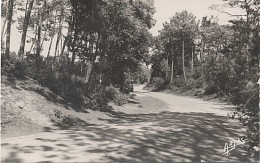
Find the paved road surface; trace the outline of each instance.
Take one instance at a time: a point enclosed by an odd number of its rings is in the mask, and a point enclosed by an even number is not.
[[[231,153],[231,157],[223,156],[223,150],[225,143],[237,138],[243,134],[242,126],[234,120],[227,120],[226,115],[233,107],[226,105],[221,105],[217,103],[207,102],[197,99],[155,92],[151,92],[143,91],[141,86],[136,86],[132,103],[144,106],[138,110],[126,108],[124,112],[118,112],[111,114],[109,119],[101,119],[105,124],[89,125],[83,128],[76,128],[63,130],[57,129],[50,129],[43,133],[20,137],[2,139],[1,160],[9,162],[38,162],[42,161],[53,162],[149,162],[170,162],[235,161],[246,161],[242,156],[240,152],[243,145],[237,146]]]

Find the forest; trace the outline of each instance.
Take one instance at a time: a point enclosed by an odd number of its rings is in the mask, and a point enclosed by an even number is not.
[[[153,0],[2,0],[1,9],[2,26],[1,31],[1,76],[7,76],[9,81],[33,79],[74,105],[81,110],[96,110],[104,112],[110,112],[112,108],[108,105],[109,101],[113,101],[118,105],[126,104],[130,93],[133,89],[133,84],[146,84],[145,88],[154,91],[163,91],[167,90],[172,93],[186,93],[193,96],[202,97],[210,97],[222,100],[236,106],[237,110],[227,116],[232,119],[237,118],[237,123],[246,128],[246,135],[248,142],[246,150],[249,156],[259,155],[259,87],[260,23],[260,0],[224,0],[230,8],[239,8],[244,12],[239,15],[230,15],[234,18],[226,25],[220,25],[215,16],[198,18],[188,11],[177,12],[167,21],[163,25],[158,36],[153,36],[149,30],[157,23],[153,17],[156,11]],[[14,38],[11,29],[16,20],[18,24],[16,28],[22,36],[19,45],[12,45],[10,39]],[[11,51],[11,46],[19,46],[19,51]],[[212,6],[213,10],[217,10],[217,6]],[[17,15],[17,21],[13,16]]]

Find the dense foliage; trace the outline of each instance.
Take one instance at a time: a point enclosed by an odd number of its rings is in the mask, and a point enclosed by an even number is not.
[[[9,14],[7,8],[17,9],[17,11],[25,14],[19,14],[17,28],[22,34],[21,42],[18,55],[12,53],[5,47],[10,47],[10,28],[6,29],[8,36],[2,43],[2,74],[22,79],[31,78],[39,81],[39,83],[47,87],[81,109],[89,109],[106,111],[111,108],[106,105],[110,99],[119,105],[126,103],[128,97],[124,93],[128,93],[133,90],[132,85],[132,79],[133,75],[145,61],[146,63],[152,36],[148,30],[154,25],[153,15],[155,11],[152,0],[147,1],[139,0],[113,0],[109,1],[99,0],[35,0],[19,1],[11,0],[9,1],[3,1],[2,17],[10,24],[13,13]],[[47,48],[47,52],[43,53],[45,42],[49,44]],[[30,49],[26,52],[25,45],[30,43]]]

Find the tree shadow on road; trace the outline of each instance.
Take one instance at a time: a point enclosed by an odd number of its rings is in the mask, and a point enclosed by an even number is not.
[[[43,157],[38,161],[51,161],[55,158],[64,161],[74,161],[81,157],[83,161],[90,162],[96,161],[99,162],[182,162],[219,161],[249,161],[243,154],[242,145],[231,151],[231,157],[223,156],[223,150],[225,143],[229,142],[230,138],[234,139],[238,138],[244,134],[239,124],[233,120],[228,120],[224,117],[209,113],[184,113],[169,112],[165,112],[146,114],[129,114],[118,112],[111,113],[112,119],[104,119],[106,125],[90,125],[83,128],[57,129],[52,129],[52,134],[56,133],[56,137],[37,137],[32,141],[37,141],[39,145],[20,145],[9,143],[4,147],[10,150],[10,157],[12,153],[16,153],[16,159],[19,154],[36,155],[40,155]],[[79,154],[78,158],[70,153]],[[6,158],[1,161],[8,161],[10,158]],[[99,156],[97,159],[93,156]]]

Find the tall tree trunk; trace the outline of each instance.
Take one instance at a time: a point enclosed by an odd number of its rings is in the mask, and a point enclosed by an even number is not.
[[[55,34],[56,33],[54,33],[51,39],[48,51],[47,57],[49,57],[52,45]],[[54,26],[53,27],[55,32],[56,22],[56,18],[55,16]]]
[[[63,57],[65,48],[67,44],[71,38],[71,26],[70,25],[72,21],[72,19],[70,19],[68,28],[67,35],[65,38],[61,51],[60,55],[61,57],[61,63],[63,61]],[[68,59],[68,58],[69,57],[65,58]]]
[[[183,73],[184,78],[185,82],[186,85],[186,78],[185,65],[185,60],[184,55],[185,51],[184,50],[185,46],[184,48],[184,39],[182,43],[183,44],[182,57]]]
[[[4,35],[5,27],[8,17],[8,12],[9,12],[8,8],[10,7],[7,7],[6,14],[5,15],[6,17],[2,26],[1,35],[1,39],[3,39]]]
[[[253,48],[252,52],[251,56],[252,54],[252,59],[250,65],[252,65],[254,68],[255,73],[253,74],[259,74],[260,72],[259,62],[260,58],[258,57],[260,57],[259,53],[260,49],[260,37],[259,28],[257,28],[253,33],[255,39],[253,41]],[[259,79],[260,81],[259,76],[255,75],[254,80],[253,78],[254,82],[257,82]],[[259,91],[258,92],[259,94]]]
[[[62,18],[63,10],[62,10],[59,22],[59,29],[57,38],[56,43],[54,54],[53,63],[55,62],[57,52],[59,45],[60,37],[61,37],[62,23]]]
[[[166,63],[167,63],[166,66],[166,70],[165,77],[167,81],[168,79],[168,67],[169,65],[168,60],[168,56],[167,54]]]
[[[194,58],[193,45],[192,47],[192,52],[191,65],[191,71],[193,74],[194,70]]]
[[[54,36],[51,38],[51,40],[49,45],[48,54],[47,52],[47,57],[49,57],[52,45]]]
[[[76,55],[76,51],[75,46],[76,42],[75,37],[77,32],[75,31],[73,44],[72,47],[72,57],[71,64],[71,68],[73,68],[75,60]]]
[[[247,41],[246,46],[246,60],[248,63],[249,59],[249,46]]]
[[[169,60],[168,58],[169,58],[167,54],[167,59],[166,72],[166,80],[168,80],[168,70],[169,62],[168,64]]]
[[[36,44],[37,42],[36,53],[36,64],[38,65],[40,55],[41,49],[41,33],[42,19],[42,14],[40,8],[38,10],[38,17],[39,19],[38,26],[37,36],[37,40]]]
[[[174,71],[173,73],[174,69],[174,62],[172,58],[171,71],[171,82],[173,82],[173,75]]]
[[[93,71],[94,66],[94,62],[90,64],[89,65],[87,70],[87,74],[86,78],[88,83],[90,83],[93,76],[94,70]]]
[[[33,6],[34,0],[31,0],[29,4],[29,6],[25,14],[25,16],[23,26],[22,36],[20,46],[20,48],[18,52],[18,56],[21,58],[23,58],[24,54],[25,43],[26,39],[27,30],[30,18],[31,12]]]
[[[37,27],[36,25],[35,36],[33,42],[31,46],[29,54],[30,52],[30,55],[33,48],[37,38]]]
[[[6,31],[6,29],[3,34],[3,39],[5,37]]]
[[[72,54],[71,67],[70,65],[71,69],[71,73],[73,71],[74,61],[75,63],[76,52],[75,45],[77,40],[77,36],[78,32],[77,28],[76,24],[77,26],[77,18],[78,12],[77,8],[78,8],[77,6],[78,4],[75,5],[75,10],[74,10],[75,12],[73,24],[74,32],[74,36],[73,40],[74,38],[72,45]]]
[[[65,37],[65,38],[61,51],[60,55],[62,59],[64,52],[65,48],[68,41],[68,37]]]
[[[46,35],[48,31],[48,30],[47,28],[43,36],[41,44],[41,49],[43,49],[43,44],[46,37]]]
[[[60,51],[63,47],[63,35],[61,33],[60,40]],[[57,54],[60,55],[60,54],[61,53]],[[64,41],[65,41],[65,40],[64,39]]]
[[[9,54],[10,50],[10,42],[11,28],[12,22],[13,6],[14,0],[9,0],[8,5],[8,9],[7,24],[7,31],[6,42],[6,46],[5,55],[9,60],[10,56]]]
[[[60,56],[60,58],[60,62],[62,59],[61,57],[63,56],[61,56],[60,55],[62,50],[63,46],[63,35],[61,33],[60,40],[60,46],[58,56]]]
[[[30,52],[30,55],[33,48],[34,44],[34,43],[35,42],[33,42],[30,48],[29,54]]]

